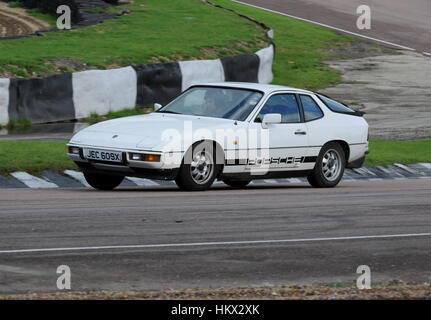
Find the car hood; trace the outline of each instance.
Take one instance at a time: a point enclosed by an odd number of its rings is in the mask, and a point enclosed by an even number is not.
[[[233,128],[235,120],[171,114],[159,113],[151,113],[151,114],[127,117],[101,122],[83,129],[74,135],[70,141],[71,144],[90,146],[97,147],[162,151],[163,147],[170,142],[166,139],[175,132],[178,132],[179,141],[176,141],[178,145],[173,151],[184,151],[183,144],[184,132],[192,132],[193,135],[197,130],[204,129],[214,132],[216,128]]]

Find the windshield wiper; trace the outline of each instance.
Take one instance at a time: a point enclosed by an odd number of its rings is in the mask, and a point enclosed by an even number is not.
[[[177,114],[181,114],[178,112],[176,112],[168,110],[165,111],[163,110],[159,111],[155,111],[157,112],[160,113],[164,113]]]

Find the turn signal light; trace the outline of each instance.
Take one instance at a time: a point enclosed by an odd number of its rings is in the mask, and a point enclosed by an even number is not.
[[[160,155],[150,154],[132,153],[130,153],[130,160],[138,161],[155,162],[160,162]]]
[[[160,155],[148,154],[144,154],[143,157],[143,161],[154,162],[159,162],[160,160]]]

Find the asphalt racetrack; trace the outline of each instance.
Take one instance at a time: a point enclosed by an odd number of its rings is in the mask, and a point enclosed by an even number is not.
[[[3,189],[0,194],[0,293],[56,292],[57,266],[68,265],[71,269],[73,291],[90,290],[153,290],[173,288],[225,287],[280,284],[351,283],[356,281],[358,265],[368,265],[371,269],[373,282],[391,280],[429,282],[431,278],[431,219],[431,179],[406,179],[371,181],[343,182],[335,189],[313,189],[304,183],[253,185],[244,190],[235,190],[219,185],[206,192],[182,192],[173,187],[123,188],[109,193],[86,189]]]
[[[400,0],[373,0],[369,1],[347,0],[239,0],[234,2],[245,3],[256,6],[290,15],[302,19],[310,20],[312,22],[325,25],[342,30],[382,41],[381,43],[389,42],[403,49],[411,49],[427,55],[431,56],[431,1],[427,0],[412,0],[408,1]],[[359,30],[356,25],[357,20],[359,16],[356,11],[359,6],[364,4],[369,6],[371,10],[371,30]]]

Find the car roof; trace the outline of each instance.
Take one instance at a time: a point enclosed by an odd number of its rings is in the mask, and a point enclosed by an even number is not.
[[[304,93],[314,93],[307,90],[291,87],[278,85],[264,84],[259,83],[237,82],[214,82],[212,83],[205,83],[193,84],[193,86],[214,86],[223,87],[238,88],[245,89],[262,91],[266,94],[276,91],[285,90],[294,91]]]

